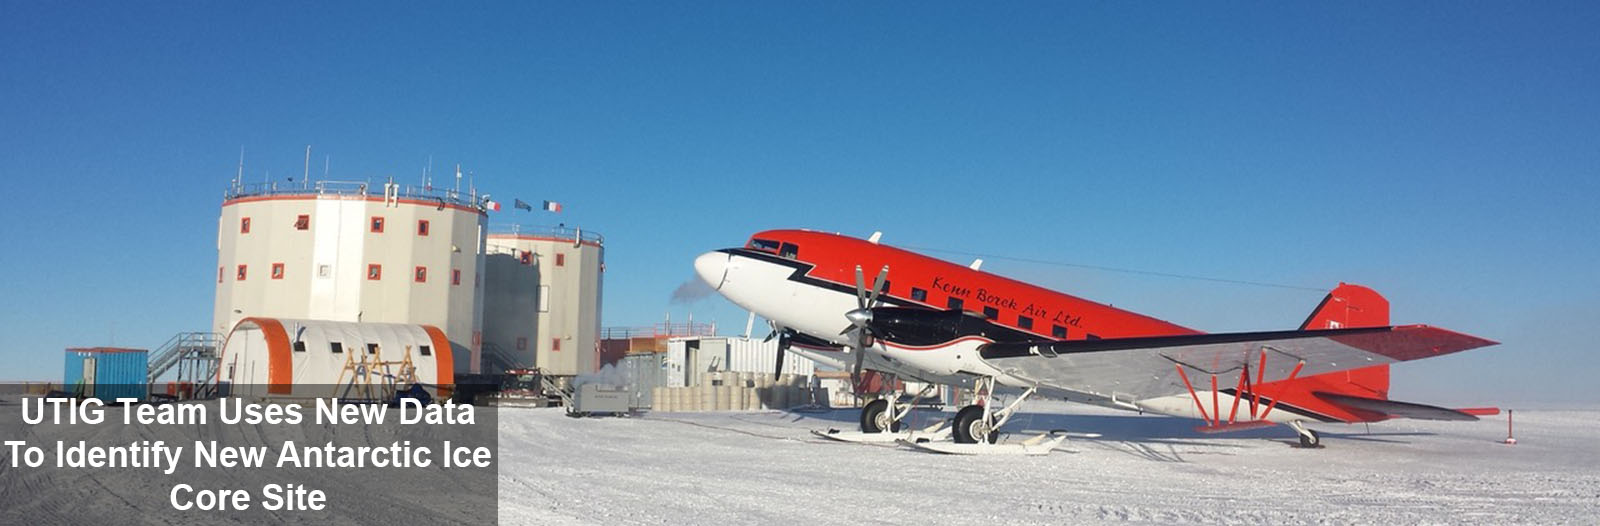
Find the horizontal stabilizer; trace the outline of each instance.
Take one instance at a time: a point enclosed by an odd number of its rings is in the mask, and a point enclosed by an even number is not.
[[[1327,402],[1355,409],[1383,414],[1393,418],[1409,418],[1425,420],[1460,421],[1473,421],[1478,420],[1477,416],[1465,411],[1414,403],[1369,398],[1314,391],[1315,396]]]

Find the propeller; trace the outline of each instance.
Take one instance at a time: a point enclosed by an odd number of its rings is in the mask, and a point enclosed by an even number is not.
[[[886,282],[889,269],[888,265],[884,265],[874,280],[871,290],[866,289],[863,268],[857,264],[855,270],[856,286],[856,297],[859,307],[844,314],[851,324],[841,331],[841,335],[852,334],[852,346],[855,350],[856,358],[852,372],[852,380],[859,392],[866,350],[871,344],[871,330],[869,326],[872,319],[872,308],[877,307]]]
[[[774,371],[774,381],[780,378],[782,373],[785,356],[794,335],[794,330],[786,327],[782,327],[773,322],[769,321],[769,325],[772,329],[763,341],[763,343],[769,342],[776,338],[778,339],[775,370]]]

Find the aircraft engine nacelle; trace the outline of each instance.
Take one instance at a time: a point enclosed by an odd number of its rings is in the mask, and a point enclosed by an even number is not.
[[[878,307],[872,309],[867,325],[875,337],[903,345],[920,346],[930,346],[945,343],[964,336],[984,336],[993,339],[998,328],[988,321],[969,313],[958,310],[937,310],[895,307]]]

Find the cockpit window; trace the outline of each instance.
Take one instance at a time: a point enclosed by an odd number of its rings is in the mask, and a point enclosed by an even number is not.
[[[798,255],[798,246],[791,243],[783,243],[781,247],[780,254],[781,257],[792,259],[797,259]]]
[[[747,248],[775,253],[780,249],[780,243],[776,241],[761,239],[751,239],[747,246]]]

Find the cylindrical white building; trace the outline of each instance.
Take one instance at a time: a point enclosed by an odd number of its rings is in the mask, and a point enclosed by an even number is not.
[[[340,322],[317,320],[251,317],[240,320],[228,334],[219,356],[218,383],[231,396],[250,398],[284,397],[289,398],[332,397],[348,398],[363,385],[373,385],[372,394],[387,398],[393,395],[393,390],[420,384],[436,397],[448,397],[454,384],[452,346],[440,329],[428,325],[408,324]]]
[[[481,337],[482,271],[486,214],[476,195],[390,184],[349,183],[324,181],[306,185],[236,185],[226,193],[219,218],[217,287],[214,308],[214,331],[227,335],[241,320],[253,317],[412,324],[439,327],[452,344],[453,371],[477,372]]]
[[[563,227],[496,226],[487,237],[484,340],[492,352],[500,352],[522,365],[539,367],[544,374],[554,376],[574,376],[596,371],[598,367],[601,294],[604,265],[604,238],[593,231]]]

